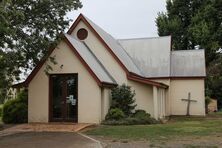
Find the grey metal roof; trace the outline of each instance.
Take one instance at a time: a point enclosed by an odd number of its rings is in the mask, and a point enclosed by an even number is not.
[[[109,34],[93,22],[91,20],[84,16],[86,19],[95,30],[101,37],[110,48],[113,52],[119,59],[124,65],[128,70],[130,72],[137,73],[135,74],[142,75],[141,71],[140,70],[136,65],[129,55],[127,53],[123,48],[118,42],[116,39],[115,39]]]
[[[185,77],[189,76],[193,77],[198,76],[196,77],[202,76],[206,76],[205,61],[205,54],[204,50],[179,50],[177,51],[172,51],[171,54],[171,76],[178,77]]]
[[[124,48],[127,52],[129,54],[140,69],[145,77],[169,77],[170,75],[170,57],[171,43],[171,39],[170,35],[165,37],[146,38],[130,39],[123,39],[119,40],[119,42]]]
[[[160,77],[197,77],[206,76],[205,63],[205,59],[204,50],[183,50],[171,51],[171,39],[170,35],[165,37],[148,38],[130,39],[122,39],[118,41],[124,48],[134,61],[140,69],[145,77],[149,78]]]
[[[74,37],[67,34],[64,34],[65,36],[80,55],[89,66],[91,69],[100,80],[102,82],[104,82],[116,84],[116,82],[108,72],[105,68],[96,57],[88,47],[82,42],[74,38]]]

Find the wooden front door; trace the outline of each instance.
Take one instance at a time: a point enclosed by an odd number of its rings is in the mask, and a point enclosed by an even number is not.
[[[52,74],[54,75],[50,75],[50,83],[49,112],[49,121],[52,122],[78,122],[78,75],[76,74]]]

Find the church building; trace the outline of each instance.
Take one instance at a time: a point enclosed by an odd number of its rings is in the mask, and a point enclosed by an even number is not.
[[[81,13],[66,34],[64,33],[62,39],[55,48],[49,49],[47,58],[41,61],[22,84],[28,89],[28,122],[55,122],[100,123],[104,120],[109,108],[111,101],[111,89],[119,85],[125,84],[132,87],[135,91],[136,109],[141,109],[151,114],[151,116],[157,119],[161,119],[171,115],[192,115],[205,116],[205,99],[204,80],[206,76],[205,65],[205,54],[204,50],[185,50],[179,49],[172,52],[171,45],[171,36],[148,38],[120,39],[116,39],[109,34]],[[54,58],[57,64],[50,63],[50,58]],[[53,68],[46,73],[45,70],[49,65]]]

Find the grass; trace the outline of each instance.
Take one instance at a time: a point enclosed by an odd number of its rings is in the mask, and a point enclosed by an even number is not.
[[[217,111],[219,112],[210,112],[209,115],[222,115],[222,111]]]
[[[103,136],[112,138],[117,139],[132,139],[136,140],[143,139],[156,140],[167,139],[171,139],[179,137],[188,136],[198,136],[198,137],[207,135],[208,136],[222,133],[222,121],[221,119],[217,119],[195,118],[175,118],[165,124],[149,125],[124,126],[100,126],[94,129],[87,131],[86,130],[86,134],[97,136]]]

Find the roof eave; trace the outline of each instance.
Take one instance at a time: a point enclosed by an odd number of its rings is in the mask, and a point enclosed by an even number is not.
[[[101,87],[109,88],[113,88],[118,86],[119,85],[115,83],[103,82],[102,81],[102,86]]]
[[[132,74],[127,75],[127,77],[129,80],[136,81],[142,83],[147,84],[158,87],[163,88],[168,88],[169,86],[165,84],[153,81],[141,76],[131,73]]]
[[[22,88],[26,87],[25,82],[26,81],[19,83],[11,85],[12,88],[17,88],[15,89],[19,88],[17,89]]]

